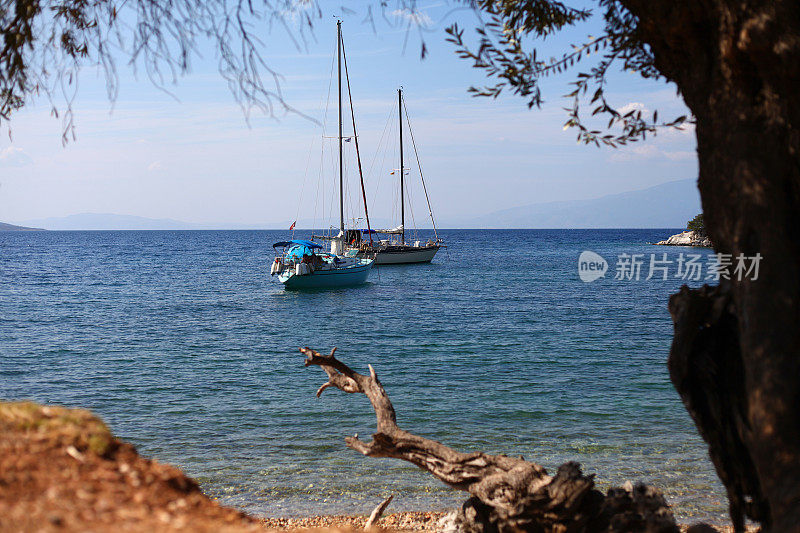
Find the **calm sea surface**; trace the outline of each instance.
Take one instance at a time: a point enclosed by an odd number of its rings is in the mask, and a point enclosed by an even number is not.
[[[141,453],[179,466],[199,480],[207,494],[252,513],[277,516],[329,513],[368,513],[386,494],[395,493],[394,510],[444,509],[466,498],[401,460],[366,458],[344,447],[344,437],[356,433],[369,438],[375,419],[366,397],[329,390],[318,401],[314,392],[326,380],[320,368],[305,368],[297,348],[308,345],[324,352],[337,345],[339,358],[362,372],[372,363],[395,404],[400,427],[462,449],[521,455],[552,469],[565,460],[580,460],[586,472],[595,472],[600,489],[629,480],[644,480],[663,489],[680,519],[721,520],[726,505],[704,445],[669,381],[666,363],[672,331],[666,300],[683,283],[673,262],[667,281],[647,278],[651,253],[677,262],[679,253],[710,253],[706,251],[649,246],[675,230],[452,230],[442,232],[449,246],[429,265],[379,267],[372,272],[369,284],[356,288],[311,292],[288,292],[269,275],[272,242],[289,237],[285,231],[43,232],[0,232],[0,398],[33,400],[89,408],[103,417],[117,435],[135,444]],[[582,250],[593,250],[609,261],[609,273],[591,284],[580,281],[576,267]],[[640,280],[614,280],[620,254],[644,254]]]

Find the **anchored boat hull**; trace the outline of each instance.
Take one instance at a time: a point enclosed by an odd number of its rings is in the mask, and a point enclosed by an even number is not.
[[[291,271],[283,273],[278,276],[286,289],[306,289],[347,287],[360,285],[366,282],[374,261],[370,261],[362,265],[339,269],[325,270],[320,270],[304,275],[297,275]]]
[[[426,263],[432,261],[440,246],[409,247],[397,247],[394,249],[390,248],[386,250],[382,250],[378,251],[375,257],[375,263],[379,265]]]

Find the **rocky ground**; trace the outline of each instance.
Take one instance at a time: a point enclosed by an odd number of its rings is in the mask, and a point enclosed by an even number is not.
[[[264,530],[260,522],[237,511],[217,505],[201,492],[196,482],[177,469],[140,457],[132,446],[116,439],[102,422],[87,411],[57,407],[46,407],[30,403],[0,403],[0,531],[62,532],[67,531],[185,531],[238,533]]]

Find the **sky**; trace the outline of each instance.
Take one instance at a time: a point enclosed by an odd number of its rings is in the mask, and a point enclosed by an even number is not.
[[[17,222],[91,212],[166,218],[201,224],[261,224],[281,227],[297,219],[324,220],[336,225],[335,127],[335,92],[328,101],[336,39],[334,14],[341,17],[371,217],[387,220],[397,220],[397,162],[396,89],[402,86],[430,199],[438,219],[460,218],[533,203],[593,198],[697,176],[694,131],[664,131],[652,140],[618,149],[589,147],[576,143],[576,130],[564,130],[566,94],[579,69],[545,81],[543,108],[530,110],[523,99],[507,94],[497,99],[471,98],[466,88],[485,81],[483,74],[455,55],[452,45],[445,42],[444,26],[455,20],[468,29],[475,26],[475,15],[467,10],[452,12],[452,5],[420,1],[416,17],[431,29],[422,35],[429,54],[420,60],[420,34],[403,29],[408,12],[387,10],[390,25],[376,16],[376,29],[363,22],[365,11],[339,13],[322,1],[323,16],[315,22],[312,40],[298,49],[282,29],[261,30],[265,59],[280,76],[285,101],[303,114],[277,111],[272,116],[254,112],[247,118],[216,71],[214,50],[206,43],[192,62],[192,71],[163,92],[119,62],[120,91],[114,104],[108,101],[103,76],[93,68],[82,70],[75,105],[76,139],[62,146],[62,121],[51,116],[49,102],[41,98],[16,114],[0,131],[0,221]],[[607,92],[612,102],[621,107],[658,110],[661,117],[688,114],[672,85],[642,79],[634,73],[614,72]],[[540,56],[558,56],[573,43],[602,31],[597,19],[541,44]],[[427,212],[412,149],[406,146],[406,166],[415,167],[408,176],[409,209],[422,219]],[[346,143],[348,217],[361,216],[358,176],[351,143]]]

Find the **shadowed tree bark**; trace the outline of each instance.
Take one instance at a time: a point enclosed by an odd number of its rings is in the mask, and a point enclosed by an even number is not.
[[[651,47],[656,68],[679,87],[685,101],[696,118],[700,190],[707,231],[718,253],[763,257],[758,278],[732,279],[713,289],[683,290],[671,298],[670,309],[676,329],[669,363],[672,379],[710,448],[712,459],[728,492],[733,523],[741,531],[745,515],[776,531],[800,531],[800,131],[800,4],[796,1],[730,1],[656,2],[645,0],[621,1],[639,19],[638,36]]]
[[[307,348],[300,348],[306,357],[305,366],[320,366],[329,378],[317,391],[318,398],[329,386],[350,393],[362,393],[367,396],[376,414],[377,429],[370,442],[361,441],[357,435],[345,439],[347,446],[369,457],[390,457],[408,461],[427,471],[449,486],[471,494],[454,519],[454,525],[462,532],[489,532],[534,531],[549,532],[606,531],[610,532],[639,531],[677,533],[678,529],[664,497],[656,490],[641,484],[610,489],[605,496],[594,488],[593,475],[585,476],[577,463],[571,462],[560,465],[555,476],[550,476],[543,467],[520,458],[486,454],[482,452],[461,453],[441,443],[415,435],[399,428],[394,409],[372,366],[369,375],[359,374],[334,357],[335,347],[328,356]]]

